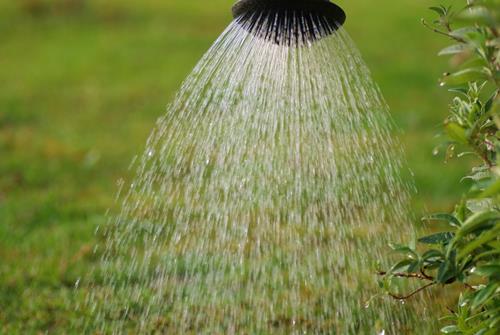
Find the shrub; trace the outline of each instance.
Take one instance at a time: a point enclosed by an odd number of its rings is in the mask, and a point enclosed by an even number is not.
[[[455,95],[449,107],[449,114],[444,123],[444,132],[447,137],[447,159],[458,158],[468,155],[475,156],[477,164],[464,180],[471,180],[471,187],[451,213],[434,214],[423,219],[430,222],[445,221],[449,229],[418,239],[419,247],[414,242],[409,245],[390,245],[399,256],[397,262],[390,270],[379,273],[384,277],[381,283],[389,295],[396,299],[410,299],[418,293],[432,286],[441,287],[460,282],[461,291],[456,308],[450,308],[450,314],[443,317],[444,326],[441,331],[447,334],[462,334],[495,335],[500,333],[500,172],[498,152],[500,148],[500,114],[498,106],[499,99],[500,69],[499,5],[497,0],[468,0],[464,8],[456,11],[451,7],[430,7],[439,17],[431,24],[423,20],[423,24],[433,31],[450,39],[453,43],[438,54],[451,57],[455,72],[446,74],[441,80],[441,85],[447,87]],[[422,281],[420,288],[406,294],[395,294],[395,278]]]

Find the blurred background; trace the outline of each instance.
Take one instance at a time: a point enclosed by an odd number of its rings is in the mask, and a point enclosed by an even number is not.
[[[66,333],[74,313],[68,306],[76,280],[88,271],[93,262],[94,232],[97,226],[105,221],[106,210],[112,209],[118,182],[129,179],[132,173],[128,167],[134,156],[141,152],[149,133],[182,82],[203,54],[231,20],[230,11],[232,0],[0,0],[0,334]],[[419,192],[414,199],[414,207],[418,216],[428,211],[446,211],[467,186],[458,182],[467,168],[452,161],[445,164],[443,153],[433,154],[434,149],[441,141],[438,137],[446,113],[449,96],[438,84],[438,77],[450,67],[434,54],[448,43],[421,25],[420,18],[434,18],[427,7],[438,4],[438,0],[337,0],[348,14],[347,29],[358,45],[391,107],[394,118],[403,132],[395,135],[402,137]]]

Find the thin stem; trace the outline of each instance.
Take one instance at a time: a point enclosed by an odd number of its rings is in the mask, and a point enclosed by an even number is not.
[[[437,283],[431,282],[420,288],[408,295],[402,296],[401,296],[391,293],[388,294],[393,298],[397,300],[405,300],[409,299],[422,291],[436,284]]]
[[[424,269],[420,269],[422,270],[420,271],[423,276],[427,279],[433,281],[434,279],[434,277],[430,276],[425,273]]]
[[[486,153],[482,151],[478,148],[473,148],[477,151],[476,152],[480,157],[483,161],[490,169],[494,167],[494,166],[493,162],[491,162]]]
[[[447,32],[442,31],[434,27],[433,27],[426,22],[425,19],[422,19],[421,21],[424,26],[436,33],[446,36],[455,40],[461,43],[465,43],[467,42],[463,39],[459,37],[454,36]]]
[[[389,275],[389,274],[395,277],[404,278],[413,278],[423,280],[434,281],[434,278],[425,274],[426,273],[389,273],[384,271],[380,271],[379,270],[378,275],[382,276]]]

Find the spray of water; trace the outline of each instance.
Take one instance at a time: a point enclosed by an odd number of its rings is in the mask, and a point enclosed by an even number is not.
[[[377,262],[386,259],[387,241],[402,239],[411,229],[408,205],[412,187],[400,177],[403,168],[400,144],[393,138],[394,128],[386,105],[348,34],[340,27],[315,27],[316,31],[287,32],[294,38],[279,35],[287,33],[269,29],[273,18],[261,18],[262,25],[251,27],[236,21],[229,26],[195,68],[149,138],[145,152],[136,164],[137,177],[121,194],[122,210],[109,224],[99,270],[100,278],[88,300],[87,328],[111,334],[138,333],[194,334],[403,334],[416,324],[412,307],[381,299],[368,300],[378,292],[375,273]],[[330,35],[317,40],[299,34]],[[416,329],[433,329],[429,322]],[[335,30],[334,34],[322,34],[322,29]],[[269,43],[284,39],[290,43]],[[426,317],[421,309],[418,318]]]

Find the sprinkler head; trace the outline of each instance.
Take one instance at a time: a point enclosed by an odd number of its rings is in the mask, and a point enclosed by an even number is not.
[[[233,16],[238,23],[245,29],[256,36],[280,45],[298,45],[312,42],[332,34],[346,21],[346,13],[338,6],[327,0],[240,0],[232,8]]]

